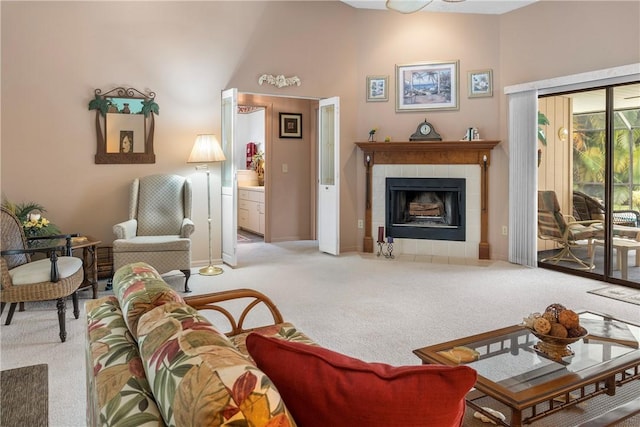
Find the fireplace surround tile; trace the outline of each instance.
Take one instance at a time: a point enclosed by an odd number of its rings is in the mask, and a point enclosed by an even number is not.
[[[398,238],[394,239],[394,254],[406,254],[420,256],[440,256],[460,258],[478,258],[478,248],[480,240],[481,225],[480,216],[481,183],[480,169],[479,165],[451,165],[411,164],[409,165],[374,165],[372,172],[372,235],[377,236],[378,227],[385,227],[385,190],[387,177],[454,178],[466,178],[466,240],[463,242],[421,239],[412,239]]]

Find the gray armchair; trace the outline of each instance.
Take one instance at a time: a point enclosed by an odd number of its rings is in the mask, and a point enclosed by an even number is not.
[[[191,219],[192,199],[192,189],[190,180],[179,175],[162,175],[158,174],[135,179],[130,188],[129,211],[129,219],[114,226],[113,229],[116,239],[113,244],[114,271],[127,264],[135,262],[145,262],[151,265],[161,274],[179,269],[185,276],[185,292],[191,292],[188,286],[191,264],[191,243],[190,236],[194,231],[194,225]]]

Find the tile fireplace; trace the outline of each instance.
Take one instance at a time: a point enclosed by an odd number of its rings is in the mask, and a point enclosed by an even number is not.
[[[357,147],[362,148],[366,174],[365,215],[365,235],[363,241],[363,251],[373,253],[374,247],[373,230],[384,225],[387,236],[399,238],[394,245],[394,250],[405,248],[404,253],[430,254],[470,257],[472,255],[480,259],[490,259],[490,246],[488,240],[488,171],[491,151],[500,141],[476,141],[398,142],[356,142]],[[426,179],[445,179],[446,189],[434,189],[426,191],[402,190],[396,197],[410,212],[403,214],[404,218],[418,217],[418,224],[410,224],[414,228],[422,228],[418,236],[402,237],[404,225],[394,219],[395,211],[389,211],[389,223],[387,223],[387,203],[386,182],[391,178],[391,183],[409,178]],[[464,187],[464,196],[460,195],[461,190],[452,188],[453,184]],[[457,229],[455,234],[444,233],[443,229]],[[435,234],[428,236],[419,236],[427,231]],[[417,193],[430,193],[413,198]],[[444,211],[438,215],[430,215],[439,212],[439,208]],[[449,206],[440,208],[440,203]],[[407,197],[415,200],[407,202]]]

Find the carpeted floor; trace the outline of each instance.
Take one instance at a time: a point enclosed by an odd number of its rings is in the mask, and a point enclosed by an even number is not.
[[[48,367],[45,363],[36,365],[4,370],[0,372],[0,426],[5,427],[48,427]]]
[[[418,365],[420,361],[411,351],[425,346],[518,323],[529,313],[542,310],[551,303],[558,302],[575,309],[590,309],[640,323],[640,313],[636,305],[587,293],[604,285],[600,282],[544,269],[532,269],[500,261],[489,261],[482,264],[472,260],[402,255],[393,260],[352,252],[336,257],[318,252],[317,241],[300,241],[273,244],[249,243],[238,245],[238,267],[233,269],[223,265],[224,273],[218,276],[202,276],[194,269],[189,283],[194,295],[230,289],[253,288],[266,294],[276,303],[286,320],[291,322],[323,346],[359,359],[396,365]],[[49,365],[49,420],[51,426],[73,427],[86,425],[85,372],[85,353],[86,331],[83,301],[91,297],[90,291],[80,293],[82,307],[80,320],[73,319],[69,301],[67,313],[67,342],[59,342],[55,302],[27,304],[27,312],[16,312],[11,326],[0,325],[0,361],[2,369],[45,363]],[[177,272],[165,275],[167,283],[180,293],[184,287],[184,276]],[[109,294],[101,282],[100,295]]]
[[[606,286],[598,289],[587,291],[590,293],[601,296],[614,299],[625,302],[637,305],[640,305],[640,290],[619,286]]]

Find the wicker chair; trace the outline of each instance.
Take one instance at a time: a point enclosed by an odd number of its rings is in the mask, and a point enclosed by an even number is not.
[[[70,251],[70,245],[51,246],[47,245],[47,249],[33,249],[28,247],[22,226],[18,218],[5,208],[1,208],[0,227],[0,256],[0,314],[4,311],[5,305],[10,304],[9,312],[5,324],[10,324],[18,303],[36,301],[57,300],[57,308],[60,331],[59,335],[62,342],[66,340],[65,316],[66,312],[66,298],[72,294],[75,319],[79,318],[78,296],[76,292],[84,277],[84,271],[81,259],[70,256],[58,256],[58,251],[67,255]],[[50,257],[35,261],[31,261],[31,253],[46,252]],[[71,238],[71,234],[63,236],[49,236],[44,239]]]
[[[604,220],[605,212],[604,205],[597,199],[577,190],[573,190],[573,214],[576,220],[580,221],[593,220]],[[640,227],[640,211],[630,210],[613,210],[613,224],[616,225],[631,227]]]
[[[550,240],[556,242],[560,250],[552,256],[541,260],[541,262],[551,262],[555,264],[561,261],[567,261],[579,263],[581,269],[590,270],[594,268],[593,263],[582,260],[575,254],[573,249],[579,246],[587,246],[590,255],[592,249],[592,241],[597,238],[602,238],[602,227],[594,227],[595,224],[602,224],[601,220],[576,221],[573,216],[565,216],[560,211],[560,207],[555,191],[542,191],[538,192],[538,238],[545,240]],[[583,240],[588,244],[582,244]]]

